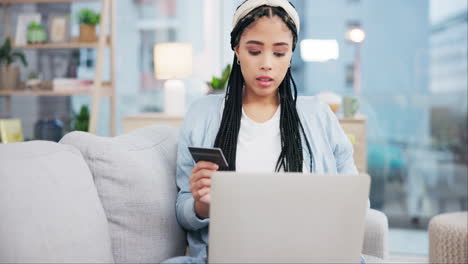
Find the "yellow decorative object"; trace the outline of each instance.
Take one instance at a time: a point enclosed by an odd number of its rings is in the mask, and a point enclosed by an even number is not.
[[[350,134],[346,135],[348,136],[348,138],[352,144],[353,145],[355,145],[355,140],[356,142],[355,137],[355,136]]]
[[[24,140],[23,137],[21,123],[22,122],[18,119],[0,119],[0,141],[3,143],[20,142]]]

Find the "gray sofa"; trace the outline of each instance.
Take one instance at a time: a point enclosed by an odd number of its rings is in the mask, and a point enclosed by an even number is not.
[[[184,255],[186,251],[185,233],[177,223],[175,215],[175,202],[177,191],[175,183],[175,171],[177,136],[177,129],[163,126],[149,126],[115,138],[99,137],[85,132],[73,132],[64,136],[59,143],[43,141],[35,141],[0,145],[0,263],[46,262],[51,263],[75,262],[112,263],[156,263],[174,256]],[[384,214],[371,209],[368,214],[363,253],[370,256],[368,262],[377,262],[387,257],[387,220]]]

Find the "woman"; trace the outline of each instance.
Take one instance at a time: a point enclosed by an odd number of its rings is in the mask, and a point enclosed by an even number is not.
[[[204,97],[193,104],[186,116],[179,139],[177,167],[177,184],[180,189],[177,199],[176,212],[179,223],[187,232],[190,256],[170,259],[163,263],[206,263],[207,254],[211,175],[218,170],[239,171],[341,173],[354,174],[358,173],[354,164],[352,146],[342,130],[336,118],[327,105],[322,104],[315,98],[297,98],[297,90],[290,71],[292,55],[297,43],[300,24],[298,15],[294,7],[286,0],[247,0],[236,9],[231,36],[231,47],[235,52],[232,70],[225,96],[216,95]],[[218,147],[222,149],[229,164],[229,168],[219,168],[216,164],[202,161],[194,164],[187,146],[204,147]]]

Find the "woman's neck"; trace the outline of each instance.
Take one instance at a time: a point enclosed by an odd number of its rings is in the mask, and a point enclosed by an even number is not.
[[[275,93],[269,96],[259,96],[247,91],[244,93],[243,100],[243,105],[247,105],[268,106],[273,106],[277,107],[279,104],[279,94]]]
[[[262,123],[267,121],[271,119],[274,115],[279,105],[279,98],[278,93],[272,96],[266,97],[261,97],[247,94],[246,92],[243,99],[243,108],[246,115],[251,119],[257,122]]]

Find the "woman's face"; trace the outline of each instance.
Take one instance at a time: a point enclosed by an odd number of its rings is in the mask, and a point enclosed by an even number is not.
[[[245,81],[246,96],[261,97],[269,97],[277,95],[279,86],[283,80],[290,65],[292,54],[292,48],[293,38],[292,33],[285,23],[276,15],[271,17],[261,17],[245,29],[240,39],[239,44],[235,49],[236,54],[240,62],[242,75]]]

